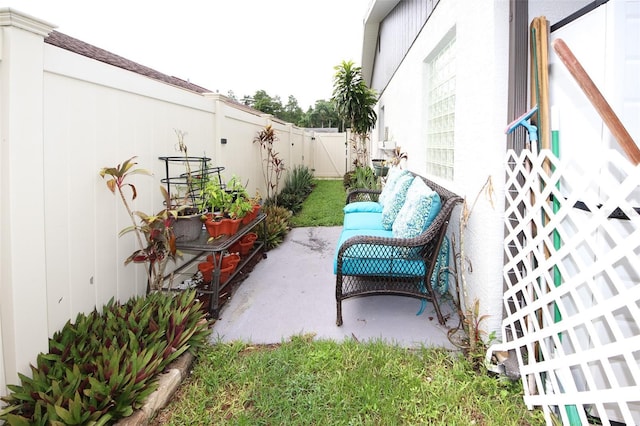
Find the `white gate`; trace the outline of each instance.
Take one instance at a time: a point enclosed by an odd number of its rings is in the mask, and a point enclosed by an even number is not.
[[[320,178],[342,178],[346,172],[348,166],[347,149],[346,143],[347,137],[347,133],[334,133],[314,132],[311,141],[311,148],[310,152],[311,158],[310,164],[312,169],[314,169],[314,176]]]
[[[504,299],[506,314],[503,324],[501,345],[495,345],[492,349],[515,350],[525,390],[525,402],[529,407],[542,406],[548,425],[554,415],[562,419],[563,424],[589,424],[590,416],[600,418],[604,425],[614,421],[640,425],[640,217],[639,210],[640,166],[634,167],[615,150],[604,150],[583,163],[578,156],[561,162],[548,150],[537,155],[527,150],[518,155],[511,150],[507,155],[507,198],[504,278],[506,283]]]

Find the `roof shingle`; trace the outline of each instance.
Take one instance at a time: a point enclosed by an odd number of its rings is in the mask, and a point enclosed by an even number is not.
[[[210,93],[211,91],[182,79],[164,74],[153,69],[142,65],[107,51],[64,34],[57,31],[52,31],[45,39],[46,43],[53,45],[89,58],[96,60],[133,72],[176,86],[198,93]]]

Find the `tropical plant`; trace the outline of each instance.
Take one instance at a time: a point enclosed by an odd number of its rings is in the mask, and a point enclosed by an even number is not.
[[[89,314],[79,313],[74,323],[69,322],[49,340],[49,353],[37,355],[36,366],[31,366],[32,377],[20,374],[21,385],[8,385],[11,394],[1,398],[8,405],[0,410],[0,419],[11,425],[55,425],[70,424],[97,425],[108,424],[132,414],[134,409],[139,408],[156,388],[155,376],[164,370],[167,365],[188,350],[193,352],[206,345],[210,331],[199,302],[195,302],[195,291],[187,291],[179,294],[157,292],[144,297],[134,298],[124,304],[111,301],[99,311],[95,310]]]
[[[137,188],[131,183],[126,182],[127,178],[136,174],[152,175],[147,169],[134,168],[138,164],[133,160],[137,157],[133,157],[115,167],[103,167],[100,172],[101,177],[110,176],[106,183],[109,190],[113,193],[118,192],[131,221],[132,225],[123,229],[119,234],[120,236],[133,231],[140,246],[125,260],[125,264],[132,262],[150,264],[146,269],[147,277],[147,293],[162,288],[165,267],[169,259],[174,260],[182,254],[176,247],[172,224],[178,215],[179,209],[170,209],[171,203],[169,195],[166,189],[160,185],[160,190],[165,201],[165,208],[161,210],[155,215],[148,215],[139,211],[132,211],[123,190],[128,187],[132,191],[131,201],[137,198]],[[134,217],[139,217],[139,223]]]
[[[290,229],[290,224],[289,222],[293,214],[288,210],[286,208],[274,205],[268,205],[263,207],[263,210],[266,215],[266,233],[262,226],[257,228],[258,239],[265,241],[265,250],[269,250],[274,248],[281,244]]]
[[[284,160],[279,157],[279,153],[275,151],[274,144],[278,139],[274,128],[269,124],[258,132],[253,142],[260,144],[260,149],[261,161],[263,165],[263,175],[266,187],[266,200],[272,200],[277,205],[276,197],[278,190],[280,180],[285,170]]]
[[[314,183],[313,185],[314,176],[312,171],[306,165],[296,165],[288,172],[285,178],[282,191],[285,191],[300,194],[303,196],[310,194],[313,189]]]
[[[350,176],[351,177],[347,189],[378,189],[379,187],[378,179],[371,167],[366,166],[362,167],[356,167],[354,171]]]
[[[293,214],[297,214],[302,209],[302,205],[307,196],[310,194],[313,188],[313,174],[307,166],[301,165],[297,165],[286,175],[282,190],[277,196],[277,205],[284,207],[292,211]]]
[[[351,147],[355,154],[354,166],[358,167],[367,165],[369,161],[368,143],[370,130],[375,126],[377,115],[374,109],[377,99],[377,95],[374,90],[370,89],[362,78],[361,67],[357,66],[351,61],[344,61],[339,65],[334,67],[335,71],[333,86],[332,101],[336,106],[338,114],[345,124],[351,128],[352,132]]]

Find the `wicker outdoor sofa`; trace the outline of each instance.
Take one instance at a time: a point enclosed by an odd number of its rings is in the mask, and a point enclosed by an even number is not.
[[[446,291],[448,282],[449,242],[446,233],[451,214],[455,206],[462,201],[461,197],[429,180],[406,170],[391,168],[382,191],[359,189],[349,192],[344,209],[345,213],[342,233],[336,248],[334,259],[334,271],[336,279],[337,326],[342,325],[342,301],[351,297],[377,295],[396,295],[414,297],[422,300],[421,313],[427,301],[433,303],[439,323],[445,325],[436,294],[436,288],[441,294]]]

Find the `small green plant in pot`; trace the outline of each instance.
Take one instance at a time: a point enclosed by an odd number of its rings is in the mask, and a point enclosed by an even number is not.
[[[233,235],[239,228],[241,224],[242,218],[252,207],[250,202],[246,195],[246,191],[232,179],[231,185],[213,181],[208,182],[204,189],[203,196],[204,202],[210,212],[206,215],[205,222],[205,226],[211,238],[215,238],[225,235]]]
[[[237,176],[233,176],[226,186],[226,190],[231,196],[231,200],[225,207],[226,210],[229,216],[234,219],[243,219],[247,214],[253,210],[253,204],[247,191],[245,185],[243,185]]]

